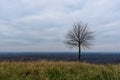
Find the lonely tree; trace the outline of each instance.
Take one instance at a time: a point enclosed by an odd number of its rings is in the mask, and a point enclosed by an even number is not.
[[[94,38],[93,32],[89,31],[88,29],[88,25],[87,24],[83,24],[82,22],[78,23],[77,23],[73,25],[73,29],[69,31],[65,37],[66,37],[66,39],[65,44],[69,45],[71,47],[78,47],[79,51],[79,53],[78,58],[80,62],[81,54],[81,48],[90,48],[91,44],[92,46],[92,41]]]

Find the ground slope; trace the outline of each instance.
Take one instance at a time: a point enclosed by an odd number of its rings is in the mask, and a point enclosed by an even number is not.
[[[45,61],[42,61],[38,62],[0,62],[0,80],[120,80],[120,65],[99,65],[83,63],[75,62],[51,62]]]

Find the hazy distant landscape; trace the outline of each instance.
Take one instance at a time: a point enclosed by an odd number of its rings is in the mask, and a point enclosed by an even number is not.
[[[39,61],[43,60],[54,61],[67,61],[71,62],[72,61],[76,61],[74,62],[78,61],[78,53],[76,52],[10,52],[6,53],[8,52],[4,52],[2,53],[1,51],[0,56],[0,61],[24,61],[22,62],[29,61]],[[98,64],[120,64],[120,53],[118,52],[113,52],[115,53],[111,52],[87,52],[85,53],[86,52],[82,53],[81,58],[81,62],[95,63]]]

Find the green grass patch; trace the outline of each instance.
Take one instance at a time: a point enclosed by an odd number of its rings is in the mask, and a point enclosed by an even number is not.
[[[120,65],[98,65],[85,63],[73,62],[53,62],[45,61],[42,61],[38,62],[0,62],[0,80],[120,80]]]

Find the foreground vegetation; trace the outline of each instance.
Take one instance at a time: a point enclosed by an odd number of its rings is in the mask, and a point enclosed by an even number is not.
[[[42,61],[40,62],[0,62],[0,80],[120,80],[120,65],[99,65],[83,63],[73,62],[54,62]]]

